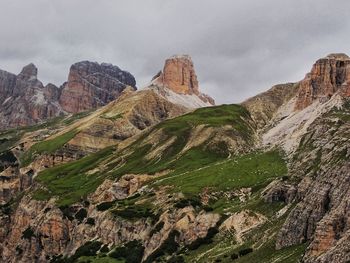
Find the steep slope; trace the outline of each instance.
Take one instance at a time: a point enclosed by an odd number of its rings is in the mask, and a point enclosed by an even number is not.
[[[100,64],[87,61],[72,64],[68,77],[68,81],[59,88],[52,84],[44,86],[37,78],[38,69],[32,63],[24,67],[19,75],[17,75],[0,70],[0,130],[11,128],[20,127],[42,123],[49,119],[70,113],[76,113],[96,109],[109,103],[117,98],[126,87],[130,87],[136,91],[136,82],[133,76],[129,73],[120,69],[116,66],[104,63]]]
[[[250,98],[242,103],[243,106],[247,108],[256,122],[260,128],[266,127],[279,109],[290,101],[294,97],[296,96],[298,89],[298,83],[288,83],[286,84],[280,84],[273,87],[267,91]]]
[[[300,181],[297,187],[297,204],[288,217],[279,234],[277,242],[278,248],[310,241],[305,258],[305,262],[346,262],[350,260],[350,244],[349,240],[350,234],[349,208],[350,194],[350,174],[349,149],[350,101],[346,100],[341,107],[334,107],[319,117],[310,125],[299,146],[291,162],[292,172]]]
[[[3,180],[1,201],[8,201],[13,194],[30,186],[33,177],[40,171],[49,167],[79,159],[91,153],[109,146],[115,145],[124,140],[139,133],[143,130],[168,118],[174,117],[183,114],[186,109],[171,103],[161,97],[151,90],[146,90],[135,93],[132,88],[124,90],[119,99],[94,112],[88,112],[82,113],[68,117],[56,118],[46,125],[42,125],[7,132],[3,133],[0,140],[5,155],[14,156],[11,164],[5,163],[6,169],[0,171]]]
[[[58,116],[64,113],[64,112],[58,103],[60,92],[58,88],[52,84],[45,86],[37,79],[37,68],[32,63],[23,68],[19,75],[15,75],[4,71],[0,71],[0,130],[14,127],[30,125],[37,123],[50,118]]]
[[[349,189],[349,133],[349,104],[348,83],[347,79],[349,58],[343,54],[331,54],[315,63],[310,73],[306,75],[305,79],[298,83],[299,88],[295,96],[279,108],[264,129],[262,136],[263,147],[282,147],[288,155],[290,172],[293,176],[291,185],[287,187],[277,186],[271,190],[271,194],[284,198],[291,189],[296,190],[294,202],[295,207],[291,211],[278,234],[276,244],[278,249],[300,244],[304,244],[307,249],[303,259],[307,262],[347,262],[349,258],[349,224],[348,219],[350,194]]]
[[[201,174],[195,175],[204,168],[213,169],[220,167],[236,173],[241,173],[239,179],[231,181],[226,172],[221,176],[223,181],[228,180],[227,189],[222,187],[210,170],[206,171],[212,178],[205,185],[219,192],[223,190],[231,192],[231,188],[237,188],[237,195],[243,188],[254,184],[258,190],[276,177],[282,176],[286,172],[283,160],[275,153],[265,155],[256,153],[242,158],[235,156],[247,153],[253,149],[256,140],[255,125],[249,114],[243,107],[236,105],[223,106],[199,109],[191,113],[165,121],[121,143],[115,148],[108,148],[79,160],[45,170],[38,175],[32,188],[19,203],[10,203],[6,206],[16,214],[12,218],[3,217],[9,227],[7,234],[3,234],[3,256],[21,262],[35,259],[41,261],[59,254],[71,255],[71,261],[86,254],[80,252],[94,236],[98,235],[102,243],[109,244],[108,250],[119,251],[123,248],[113,249],[113,247],[122,245],[131,246],[130,242],[137,242],[131,247],[138,246],[142,248],[141,258],[148,262],[161,258],[178,250],[178,246],[187,246],[210,235],[211,228],[215,229],[221,215],[216,212],[204,212],[206,194],[199,188],[194,188],[192,180]],[[243,180],[245,173],[241,169],[254,164],[263,172],[261,178],[254,177],[255,169],[249,171],[250,181]],[[190,180],[184,185],[178,180],[179,186],[170,182],[176,178],[184,176]],[[166,248],[169,242],[174,242],[175,250]],[[120,229],[120,235],[109,236],[109,232],[115,233]],[[265,164],[258,164],[262,157],[266,159]],[[266,164],[276,162],[275,169]],[[15,249],[21,251],[13,259]],[[179,187],[182,191],[175,190],[174,186]],[[187,217],[192,218],[186,224]],[[244,167],[236,166],[237,162]]]
[[[301,110],[310,105],[316,100],[325,101],[327,100],[336,93],[341,93],[345,96],[350,96],[349,75],[348,67],[350,64],[350,58],[345,54],[340,53],[338,54],[331,54],[324,58],[318,60],[313,66],[311,72],[306,75],[305,79],[300,82],[300,88],[296,102],[295,109]]]
[[[156,84],[150,88],[136,92],[128,88],[121,93],[118,99],[94,112],[62,119],[45,127],[34,127],[27,131],[9,131],[1,134],[0,163],[2,189],[11,189],[10,185],[17,185],[17,191],[3,191],[0,218],[3,227],[0,232],[0,253],[4,262],[247,262],[269,263],[274,262],[330,262],[341,263],[349,261],[350,158],[349,131],[350,102],[346,90],[347,56],[334,54],[315,63],[324,69],[310,82],[305,79],[297,83],[279,85],[238,105],[225,105],[200,108],[185,114],[189,109],[172,103],[162,94],[163,86]],[[157,77],[173,86],[167,89],[182,98],[189,95],[196,96],[196,79],[189,67],[179,79],[162,73]],[[305,94],[306,82],[314,95],[303,107],[297,106]],[[329,83],[333,85],[334,92],[329,94]],[[19,169],[22,176],[13,180]],[[181,72],[176,67],[168,72]],[[25,159],[29,164],[21,168]],[[171,60],[170,67],[178,64]],[[77,154],[71,159],[68,153]],[[60,151],[65,152],[60,160]]]
[[[166,60],[163,70],[158,73],[152,80],[151,84],[147,88],[153,89],[155,91],[165,98],[173,103],[178,104],[190,109],[215,105],[214,100],[209,96],[200,92],[197,77],[191,57],[187,55],[176,55]]]

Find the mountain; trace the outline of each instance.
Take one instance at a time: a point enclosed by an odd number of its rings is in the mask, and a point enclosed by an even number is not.
[[[59,101],[65,111],[71,113],[76,113],[98,108],[116,99],[123,90],[128,86],[129,86],[136,90],[136,82],[134,77],[128,72],[122,70],[118,67],[111,64],[104,63],[100,64],[95,62],[83,61],[72,65],[69,72],[68,81],[62,86],[62,92]]]
[[[49,118],[55,117],[63,114],[63,111],[58,103],[58,99],[60,95],[60,90],[52,84],[49,84],[45,86],[37,79],[37,69],[34,64],[29,64],[23,68],[20,74],[16,75],[0,70],[0,129],[29,125],[40,122]]]
[[[19,75],[16,75],[0,70],[0,118],[0,130],[37,124],[49,119],[70,113],[77,113],[94,109],[103,106],[117,98],[126,87],[131,87],[136,91],[136,82],[133,76],[129,73],[120,69],[116,66],[104,63],[100,64],[93,62],[83,61],[72,65],[68,77],[68,81],[59,88],[52,84],[44,86],[37,78],[38,70],[34,64],[30,64],[24,67]]]
[[[163,71],[158,72],[153,78],[150,85],[146,88],[152,89],[165,98],[173,103],[178,104],[190,109],[215,105],[215,101],[209,96],[200,92],[197,77],[191,57],[187,55],[175,55],[165,61]]]
[[[115,100],[98,109],[52,119],[43,124],[4,131],[0,133],[0,223],[0,254],[3,262],[251,262],[274,262],[341,263],[350,261],[350,149],[350,100],[348,90],[348,57],[343,54],[332,54],[317,61],[305,78],[299,82],[280,84],[239,104],[215,106],[200,93],[193,64],[187,56],[170,57],[162,71],[147,88],[135,91],[133,87],[126,87]]]

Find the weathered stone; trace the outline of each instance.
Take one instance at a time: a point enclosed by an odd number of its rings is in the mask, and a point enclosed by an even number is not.
[[[63,85],[61,95],[59,101],[63,109],[68,112],[73,113],[94,109],[104,105],[116,99],[127,86],[130,86],[134,89],[136,89],[136,82],[133,76],[129,73],[113,65],[104,63],[100,64],[87,61],[79,62],[71,66],[68,78],[68,82]]]

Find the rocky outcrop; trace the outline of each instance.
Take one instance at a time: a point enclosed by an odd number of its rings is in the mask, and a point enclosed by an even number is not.
[[[69,145],[80,148],[84,151],[95,151],[120,142],[137,134],[143,130],[169,118],[177,117],[187,111],[184,107],[174,104],[165,99],[152,90],[143,90],[135,92],[130,88],[126,88],[120,95],[118,99],[110,103],[93,114],[68,127],[67,130],[78,129],[77,135],[69,142]]]
[[[189,108],[196,108],[206,106],[215,105],[215,101],[209,96],[200,92],[197,77],[191,57],[187,55],[176,55],[166,60],[163,70],[158,73],[152,80],[152,84],[149,87],[153,89],[172,102],[182,105]]]
[[[73,113],[94,109],[104,105],[116,99],[125,88],[129,86],[136,90],[136,82],[133,76],[128,72],[122,70],[118,67],[110,64],[105,63],[99,64],[95,62],[84,61],[71,65],[67,83],[63,84],[62,91],[59,101],[63,109],[68,112]]]
[[[162,72],[160,72],[158,77],[154,80],[155,82],[166,86],[173,91],[180,94],[194,94],[199,95],[199,88],[198,83],[197,76],[194,69],[193,63],[189,55],[184,55],[182,56],[174,56],[166,60],[164,67]]]
[[[350,96],[350,58],[345,54],[331,54],[326,57],[318,60],[313,66],[311,72],[306,75],[305,79],[300,82],[300,87],[298,92],[297,99],[295,106],[295,110],[301,110],[312,104],[316,100],[326,101],[339,90],[345,96]]]
[[[309,241],[310,243],[304,258],[306,262],[347,262],[349,258],[349,244],[348,240],[350,232],[349,210],[350,196],[350,166],[349,159],[350,155],[349,135],[350,126],[349,119],[349,102],[345,102],[341,108],[335,108],[315,120],[302,140],[290,166],[293,175],[302,179],[298,185],[296,197],[297,205],[290,213],[278,236],[276,247],[280,248]]]
[[[53,117],[63,114],[63,112],[58,102],[60,92],[58,88],[52,84],[45,86],[37,79],[37,75],[38,71],[34,64],[29,64],[23,68],[19,75],[15,75],[4,71],[0,71],[0,130],[3,129],[21,126],[32,125]]]
[[[298,83],[288,83],[276,85],[267,91],[250,98],[241,104],[248,109],[256,123],[258,124],[258,128],[263,128],[268,125],[279,109],[289,101],[296,95],[298,88]],[[282,118],[286,116],[281,116]]]
[[[125,88],[129,86],[134,90],[136,89],[136,82],[133,76],[129,73],[120,69],[116,66],[104,63],[100,64],[92,62],[84,61],[72,65],[68,77],[68,81],[59,88],[50,83],[45,86],[37,79],[38,70],[34,64],[30,64],[24,67],[19,75],[16,75],[0,70],[0,130],[14,127],[31,125],[42,122],[48,119],[68,113],[76,113],[93,109],[103,106],[116,99]]]

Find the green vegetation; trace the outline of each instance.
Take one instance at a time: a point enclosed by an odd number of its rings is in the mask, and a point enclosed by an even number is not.
[[[284,176],[287,172],[287,168],[284,161],[277,151],[270,151],[272,152],[260,153],[254,153],[238,157],[211,165],[198,170],[191,171],[185,174],[178,173],[174,172],[164,179],[160,180],[155,184],[162,185],[171,185],[175,186],[174,191],[179,191],[185,194],[191,195],[200,193],[204,187],[209,187],[216,190],[228,191],[235,188],[252,187],[256,190],[262,187],[275,178]]]
[[[157,258],[159,258],[166,255],[171,255],[176,252],[179,247],[178,243],[176,242],[176,238],[181,234],[176,230],[172,230],[169,234],[168,238],[167,238],[159,248],[150,255],[148,257],[145,261],[145,263],[148,263],[155,262]]]
[[[30,226],[28,228],[23,231],[22,235],[22,239],[31,239],[32,237],[36,237],[35,236],[34,232]]]
[[[75,114],[69,117],[64,119],[62,122],[63,124],[68,125],[72,124],[73,123],[78,120],[88,116],[93,110],[88,110],[90,111],[86,111]]]
[[[250,126],[247,121],[251,120],[250,113],[243,107],[239,105],[231,104],[233,105],[224,105],[212,107],[202,108],[198,109],[191,113],[183,115],[173,119],[167,120],[158,125],[159,128],[163,128],[168,134],[175,135],[179,137],[185,133],[194,126],[203,125],[212,127],[216,127],[230,124],[243,137],[246,138],[251,135],[252,130]]]
[[[105,256],[104,257],[94,256],[82,256],[84,257],[80,257],[77,262],[80,263],[125,263],[125,261],[124,260],[120,260]]]
[[[123,118],[123,115],[119,113],[120,114],[117,114],[113,116],[101,115],[100,118],[106,119],[114,121],[118,119]]]
[[[126,173],[144,173],[151,174],[168,169],[172,170],[176,169],[180,173],[191,169],[195,169],[227,157],[228,153],[227,148],[225,143],[220,143],[214,147],[210,148],[206,147],[206,143],[200,146],[193,148],[178,156],[188,141],[190,134],[194,127],[201,125],[212,127],[217,127],[230,124],[233,128],[231,132],[233,137],[238,136],[247,139],[251,136],[253,129],[250,123],[251,119],[248,111],[240,105],[222,105],[222,106],[203,108],[198,109],[191,113],[180,116],[176,118],[167,120],[157,125],[144,135],[131,146],[133,152],[127,156],[127,162],[123,163],[120,168],[113,170],[113,177],[118,177]],[[145,138],[158,130],[163,130],[166,135],[155,147],[160,147],[173,138],[175,138],[173,143],[168,147],[162,151],[161,156],[151,160],[144,159],[145,155],[152,149],[152,144],[141,144]]]
[[[86,209],[82,208],[75,214],[75,218],[80,222],[81,222],[87,217],[87,213]]]
[[[111,211],[113,215],[129,220],[135,220],[143,218],[150,218],[155,222],[158,220],[159,216],[152,211],[152,206],[149,204],[142,204],[138,205],[134,204],[134,205],[121,208],[117,208]]]
[[[128,263],[140,263],[142,259],[144,251],[144,248],[140,241],[134,240],[127,243],[123,246],[115,248],[110,254],[109,252],[109,257],[111,257],[120,260],[126,260],[123,262]]]
[[[99,163],[111,154],[115,148],[109,147],[105,149],[76,161],[56,166],[45,170],[38,174],[36,180],[45,186],[46,190],[42,190],[34,192],[33,198],[37,198],[40,200],[46,200],[54,196],[58,198],[57,204],[61,206],[72,204],[85,198],[87,194],[92,192],[102,183],[106,175],[97,173],[91,174],[87,174],[88,171],[97,167]]]
[[[76,135],[78,131],[76,130],[72,130],[68,132],[49,140],[45,140],[35,144],[26,152],[25,152],[21,158],[21,166],[24,167],[30,164],[33,160],[36,154],[37,155],[43,154],[45,153],[47,154],[52,153],[59,149]]]

